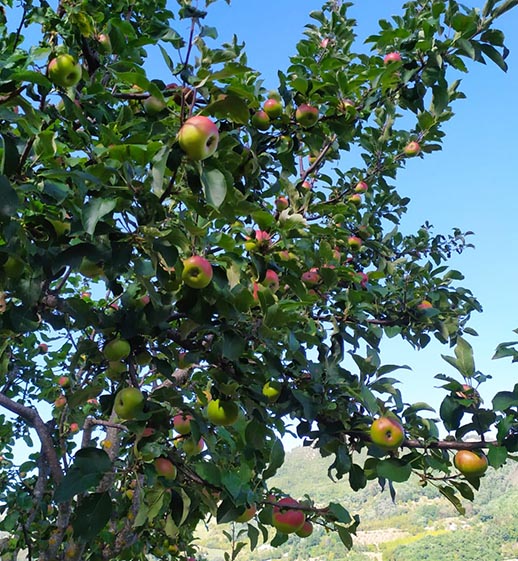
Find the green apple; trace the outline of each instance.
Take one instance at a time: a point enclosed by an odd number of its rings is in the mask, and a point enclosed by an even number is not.
[[[281,116],[283,111],[283,107],[281,103],[278,99],[273,98],[269,98],[263,105],[263,109],[270,119],[275,119]]]
[[[236,517],[235,522],[241,523],[245,523],[251,520],[255,515],[257,511],[257,509],[256,505],[251,505],[244,510],[243,513]]]
[[[183,262],[182,280],[189,287],[197,289],[202,289],[208,286],[212,280],[213,274],[212,266],[206,258],[199,256],[192,256]]]
[[[48,77],[53,84],[63,87],[73,87],[80,81],[82,74],[82,69],[80,63],[76,62],[75,58],[68,54],[61,54],[49,62],[47,70]]]
[[[350,236],[347,241],[348,245],[352,252],[353,251],[358,251],[361,249],[363,241],[357,236]]]
[[[301,104],[297,109],[295,115],[296,120],[301,126],[305,128],[309,128],[315,125],[319,118],[319,113],[318,109],[310,105],[306,104]]]
[[[145,110],[148,115],[155,115],[159,113],[166,107],[166,103],[162,100],[156,97],[151,95],[146,99],[144,100],[143,105]]]
[[[461,450],[456,453],[454,460],[454,466],[464,475],[470,477],[480,477],[485,473],[488,467],[488,460],[485,454],[481,451]]]
[[[207,117],[201,115],[197,115],[187,119],[180,129],[178,136],[178,141],[181,148],[192,160],[204,160],[213,155],[217,148],[219,140],[219,132],[216,124]]]
[[[268,401],[273,402],[277,401],[281,393],[282,389],[282,384],[275,380],[270,380],[263,385],[262,392],[265,397],[267,397]]]
[[[215,425],[222,426],[228,426],[235,423],[239,414],[239,409],[236,403],[229,400],[213,399],[208,403],[206,411],[208,420]]]
[[[17,279],[22,276],[24,269],[24,262],[17,258],[18,257],[9,256],[2,266],[4,272],[7,277],[11,279]]]
[[[154,466],[157,474],[168,479],[175,479],[177,475],[177,470],[174,464],[167,458],[159,457],[154,460]]]
[[[290,508],[291,507],[301,507],[299,502],[287,496],[286,498],[280,499],[273,509],[272,518],[272,524],[278,531],[287,534],[294,533],[302,529],[305,521],[305,515],[302,510]]]
[[[124,339],[118,338],[110,341],[105,345],[103,349],[103,353],[106,359],[111,362],[117,362],[122,360],[128,357],[131,351],[131,347],[129,342]]]
[[[205,444],[203,439],[201,439],[197,442],[190,438],[182,438],[178,444],[184,451],[188,456],[194,456],[200,454],[203,450]]]
[[[270,118],[266,112],[261,109],[253,114],[251,119],[251,123],[257,130],[262,131],[267,131],[270,127]]]
[[[404,442],[405,436],[403,427],[396,419],[384,416],[375,420],[372,424],[370,430],[370,437],[372,442],[376,445],[386,450],[393,450],[399,447]]]
[[[122,419],[127,419],[127,420],[135,418],[143,408],[144,402],[144,396],[138,388],[132,387],[128,387],[119,391],[115,397],[114,408],[115,413]]]

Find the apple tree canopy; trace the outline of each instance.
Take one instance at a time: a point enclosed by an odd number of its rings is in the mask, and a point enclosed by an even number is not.
[[[374,479],[391,492],[413,474],[422,485],[434,485],[460,510],[478,487],[479,478],[459,473],[452,460],[455,449],[484,449],[491,468],[499,468],[518,448],[518,387],[496,395],[488,409],[480,401],[476,387],[486,378],[475,368],[468,321],[481,308],[474,295],[461,285],[462,274],[448,267],[448,258],[469,245],[468,231],[437,235],[428,224],[408,236],[397,228],[410,200],[398,194],[397,177],[409,158],[426,158],[441,148],[444,124],[454,117],[453,105],[464,97],[457,78],[477,62],[493,62],[505,71],[507,50],[496,20],[518,4],[517,0],[489,0],[478,8],[441,0],[409,0],[363,44],[357,43],[348,3],[332,0],[310,14],[289,66],[279,70],[275,92],[265,90],[238,37],[219,45],[209,12],[214,1],[116,0],[42,2],[1,0],[0,13],[0,527],[0,557],[23,550],[34,560],[178,559],[196,555],[192,538],[199,521],[227,522],[254,516],[245,529],[252,549],[264,542],[279,546],[288,537],[271,526],[283,489],[272,489],[270,481],[284,461],[282,437],[291,431],[332,461],[328,475],[358,490]],[[445,397],[435,416],[426,403],[408,404],[397,385],[397,366],[381,364],[379,349],[386,337],[398,337],[421,349],[434,338],[454,349],[445,358],[457,375],[441,377]],[[316,505],[308,498],[295,497],[307,520],[338,533],[345,546],[350,547],[359,520],[341,504]],[[397,449],[372,445],[369,432],[374,417],[393,418],[406,437]],[[150,51],[162,58],[171,76],[153,76],[145,63]],[[177,133],[192,115],[200,126],[180,147]],[[217,149],[208,137],[207,121],[217,124]],[[496,354],[516,358],[515,346],[504,343]],[[478,433],[478,441],[463,442],[468,433]]]

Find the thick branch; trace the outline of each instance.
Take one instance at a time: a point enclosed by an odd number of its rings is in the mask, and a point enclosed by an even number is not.
[[[59,483],[63,476],[63,471],[59,462],[49,429],[36,410],[14,401],[2,393],[0,393],[0,405],[28,422],[36,431],[42,445],[42,450],[48,463],[52,477],[55,483]]]

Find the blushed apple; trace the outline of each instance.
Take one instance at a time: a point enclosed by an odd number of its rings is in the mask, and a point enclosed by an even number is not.
[[[179,145],[184,152],[193,160],[204,160],[213,155],[217,148],[219,140],[219,132],[217,126],[212,120],[204,116],[198,115],[187,119],[180,129],[178,136]]]
[[[298,532],[303,527],[305,520],[305,515],[303,511],[297,508],[292,507],[300,507],[300,503],[291,497],[287,497],[279,500],[273,508],[272,521],[273,526],[280,532],[287,534]]]
[[[179,434],[184,435],[191,433],[191,420],[194,418],[190,415],[185,413],[179,413],[173,417],[173,427]]]
[[[173,463],[168,458],[160,457],[154,460],[153,464],[158,475],[159,475],[167,479],[175,479],[177,475],[177,469]]]
[[[81,66],[71,54],[61,54],[50,61],[47,68],[47,73],[48,77],[53,84],[63,87],[73,87],[80,81],[82,74],[82,70]]]
[[[294,533],[299,537],[304,538],[305,538],[310,536],[313,532],[313,525],[310,521],[306,520],[301,528]]]
[[[398,62],[402,60],[399,52],[390,52],[385,55],[383,60],[385,65],[394,62]]]
[[[245,523],[251,520],[255,515],[257,511],[257,508],[255,504],[245,508],[245,509],[242,514],[240,514],[237,518],[236,516],[235,522],[241,523]]]
[[[213,277],[213,271],[212,266],[208,260],[204,257],[195,255],[190,257],[183,262],[182,280],[189,287],[197,289],[203,289],[209,285]]]
[[[488,467],[488,460],[486,455],[481,451],[461,450],[456,453],[454,460],[454,465],[464,476],[478,477],[482,476],[486,471]]]
[[[353,251],[359,251],[361,248],[363,243],[361,239],[357,236],[350,236],[347,241],[348,245],[352,252]]]
[[[410,156],[410,157],[415,156],[419,154],[421,150],[421,148],[418,142],[416,141],[410,141],[405,147],[403,151],[405,155]]]
[[[309,128],[315,125],[318,121],[319,117],[319,113],[318,109],[308,104],[301,104],[297,109],[295,113],[295,118],[298,124],[305,128]]]
[[[253,114],[251,120],[251,124],[258,130],[263,132],[269,129],[271,124],[270,122],[270,118],[266,112],[261,109]]]
[[[278,290],[280,285],[279,278],[278,274],[272,269],[268,269],[263,280],[261,284],[265,287],[270,289],[274,293]]]
[[[283,107],[281,103],[278,99],[273,98],[269,98],[263,105],[263,109],[270,119],[275,119],[281,116],[283,111]]]
[[[364,181],[359,181],[356,185],[354,189],[355,192],[358,193],[364,193],[368,191],[368,184]]]
[[[403,427],[396,419],[389,417],[382,416],[373,422],[370,429],[370,437],[372,442],[381,448],[388,450],[393,450],[399,447],[404,442],[405,436]]]

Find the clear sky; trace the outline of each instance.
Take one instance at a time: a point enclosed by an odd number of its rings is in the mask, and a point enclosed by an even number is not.
[[[411,198],[410,208],[403,222],[403,230],[414,231],[427,220],[435,226],[436,233],[448,234],[455,227],[476,232],[471,241],[476,247],[453,259],[451,264],[466,275],[462,285],[471,289],[483,305],[484,313],[473,316],[472,327],[478,331],[479,337],[469,339],[474,347],[477,369],[494,377],[480,390],[487,402],[497,390],[512,388],[518,381],[518,366],[505,359],[491,361],[495,347],[502,341],[518,340],[512,330],[518,327],[518,260],[516,254],[518,243],[518,175],[516,171],[518,112],[516,97],[518,90],[518,7],[502,17],[498,27],[504,31],[511,52],[508,58],[509,70],[506,74],[490,62],[487,66],[471,62],[469,74],[463,75],[462,88],[468,98],[456,103],[454,117],[447,126],[443,151],[410,161],[398,177],[397,185],[401,193]],[[275,87],[277,69],[285,70],[311,10],[321,8],[320,0],[233,0],[230,7],[223,0],[211,6],[206,24],[215,26],[220,33],[219,40],[229,40],[235,33],[247,46],[249,64],[263,73],[267,87]],[[390,339],[381,349],[384,363],[409,364],[413,372],[401,371],[403,396],[410,401],[428,401],[437,407],[444,394],[434,388],[439,382],[432,377],[439,372],[454,376],[456,371],[441,359],[440,354],[453,354],[453,350],[438,344],[430,344],[424,351],[413,352],[409,346]],[[376,30],[378,20],[400,12],[403,0],[357,0],[349,12],[358,22],[358,50],[363,39]],[[483,6],[483,0],[471,0],[463,4]]]

